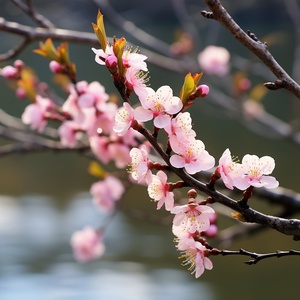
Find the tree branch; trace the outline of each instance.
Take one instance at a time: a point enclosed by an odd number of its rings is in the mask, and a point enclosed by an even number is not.
[[[42,143],[41,141],[37,142],[26,142],[13,144],[3,145],[5,146],[0,146],[0,156],[11,155],[11,154],[22,153],[46,151],[50,151],[69,152],[84,152],[89,151],[90,147],[88,146],[82,145],[71,148],[66,147],[61,144],[61,143],[53,141],[45,141]]]
[[[278,258],[286,256],[300,256],[300,251],[293,250],[283,251],[278,251],[271,253],[259,254],[242,249],[241,249],[237,251],[224,250],[220,250],[212,249],[213,254],[215,250],[215,255],[217,255],[221,254],[222,256],[235,255],[240,255],[247,256],[253,258],[253,259],[246,261],[245,260],[245,264],[251,265],[255,264],[264,259],[272,258],[276,257]]]
[[[39,26],[46,28],[53,28],[55,27],[53,23],[48,19],[44,16],[38,13],[35,9],[33,5],[31,0],[26,1],[29,3],[27,5],[22,2],[23,1],[17,0],[11,0],[16,6],[29,16],[30,16],[32,20],[36,22]]]
[[[258,40],[254,39],[249,35],[243,31],[240,27],[232,18],[226,10],[221,4],[219,0],[204,0],[213,13],[208,15],[205,11],[203,15],[215,20],[222,24],[236,39],[259,58],[272,72],[276,76],[278,80],[274,84],[276,89],[283,88],[289,91],[298,98],[300,99],[300,87],[286,72],[279,64],[274,58],[268,50],[266,44]]]
[[[245,222],[261,224],[262,225],[276,230],[286,235],[292,235],[295,241],[300,239],[300,220],[296,219],[288,219],[266,215],[251,208],[247,206],[242,205],[239,201],[234,200],[227,196],[215,190],[210,189],[207,184],[205,184],[189,174],[183,169],[178,169],[174,167],[170,164],[169,157],[162,149],[158,143],[155,137],[152,136],[148,130],[143,127],[139,129],[135,128],[137,130],[147,139],[160,156],[167,164],[174,173],[182,180],[186,183],[186,185],[202,192],[208,196],[210,196],[214,202],[220,203],[227,207],[228,207],[241,214],[241,218],[239,219],[244,219]]]

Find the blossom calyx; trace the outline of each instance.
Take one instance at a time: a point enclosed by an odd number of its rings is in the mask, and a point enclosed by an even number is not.
[[[123,56],[124,48],[126,44],[126,39],[123,37],[117,40],[114,39],[113,47],[113,51],[115,55],[117,58],[119,71],[119,75],[121,76],[125,76],[126,69],[123,64]]]
[[[184,104],[186,103],[191,94],[195,93],[196,89],[196,86],[201,78],[203,74],[202,71],[201,73],[197,73],[193,75],[190,73],[188,73],[185,77],[183,85],[180,92],[180,98]]]

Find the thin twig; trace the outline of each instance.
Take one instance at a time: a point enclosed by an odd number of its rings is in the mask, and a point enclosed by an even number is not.
[[[208,185],[198,180],[194,177],[189,174],[183,169],[178,169],[174,167],[170,164],[169,157],[161,148],[157,141],[147,129],[143,128],[139,132],[144,136],[158,153],[165,162],[175,174],[185,182],[187,186],[194,188],[212,198],[212,200],[232,209],[237,212],[241,214],[245,222],[261,224],[262,225],[276,230],[286,235],[292,235],[295,241],[300,239],[300,220],[296,219],[287,219],[264,214],[249,207],[241,205],[239,202],[215,190],[210,189]]]
[[[300,80],[300,17],[299,19],[300,11],[300,7],[299,3],[295,0],[284,0],[283,2],[285,5],[287,11],[294,26],[295,33],[295,37],[294,40],[296,44],[295,43],[294,52],[294,56],[292,68],[293,68],[292,75],[298,80]]]
[[[287,256],[300,256],[300,251],[295,250],[281,251],[277,251],[272,253],[268,253],[260,254],[252,252],[242,249],[241,249],[237,251],[223,250],[216,250],[216,255],[221,254],[222,256],[235,255],[240,255],[247,256],[253,258],[253,259],[246,261],[245,260],[245,264],[252,265],[257,263],[262,260],[270,258],[275,258],[273,257],[279,258]]]
[[[138,27],[131,21],[126,20],[123,16],[116,11],[110,3],[109,1],[105,0],[97,1],[99,0],[92,0],[95,4],[99,6],[106,19],[111,23],[120,28],[125,32],[133,37],[137,40],[151,49],[151,48],[158,52],[168,56],[172,55],[170,51],[169,45],[161,40],[154,37]]]
[[[60,142],[51,141],[47,141],[47,143],[38,143],[32,142],[22,143],[10,144],[2,146],[0,146],[0,156],[2,157],[6,155],[8,155],[20,153],[31,153],[44,151],[75,152],[79,152],[83,153],[89,150],[91,148],[88,146],[78,146],[71,148],[63,146]]]
[[[35,9],[32,3],[32,1],[27,0],[27,5],[21,1],[19,0],[11,0],[16,6],[29,16],[30,16],[32,20],[36,22],[39,26],[46,28],[53,28],[55,27],[53,23],[48,19],[44,16],[38,13]]]
[[[18,35],[26,39],[15,49],[10,50],[4,54],[0,55],[0,62],[16,57],[22,50],[32,42],[41,40],[45,40],[48,38],[59,41],[76,43],[94,46],[94,47],[99,46],[99,41],[94,33],[82,32],[58,28],[53,28],[49,29],[40,27],[33,27],[14,22],[8,21],[0,17],[0,31],[6,32]],[[158,54],[148,49],[141,48],[141,52],[147,56],[149,61],[158,66],[165,69],[181,73],[185,73],[189,71],[193,72],[200,71],[195,66],[195,64],[189,64],[183,60],[170,58],[166,56]]]
[[[221,4],[220,0],[204,0],[213,13],[209,15],[209,18],[217,21],[223,25],[236,39],[253,53],[271,70],[273,74],[277,77],[278,81],[274,83],[274,88],[283,88],[289,91],[298,98],[300,99],[300,86],[292,79],[275,59],[268,50],[266,44],[252,38],[245,32],[241,29],[239,25],[235,22],[226,10]]]

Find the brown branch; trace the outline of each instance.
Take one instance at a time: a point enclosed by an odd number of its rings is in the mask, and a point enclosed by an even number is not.
[[[33,5],[31,0],[27,0],[28,4],[27,5],[21,1],[19,0],[11,0],[16,6],[29,16],[30,16],[32,20],[36,22],[39,26],[46,28],[53,28],[55,27],[53,23],[48,19],[44,16],[38,13],[35,9]]]
[[[106,19],[119,28],[120,28],[125,32],[133,37],[137,40],[142,43],[148,47],[153,49],[158,52],[168,56],[173,55],[170,51],[170,46],[166,43],[159,39],[149,34],[135,25],[132,21],[127,20],[120,14],[115,10],[108,0],[93,0],[94,3],[99,6]]]
[[[266,44],[258,40],[254,39],[240,28],[240,27],[232,18],[226,10],[221,4],[219,0],[204,0],[213,13],[208,15],[204,13],[202,14],[206,16],[217,21],[221,24],[242,44],[259,58],[272,72],[276,76],[278,80],[276,86],[278,88],[283,88],[289,91],[298,98],[300,99],[300,87],[286,72],[274,58],[268,50]]]
[[[262,260],[270,258],[275,258],[273,257],[280,258],[286,256],[300,256],[300,251],[294,250],[282,251],[278,251],[271,253],[260,254],[241,249],[237,251],[223,250],[212,249],[212,255],[220,255],[224,256],[233,255],[240,255],[247,256],[253,258],[253,259],[246,261],[245,260],[245,264],[252,265],[257,263]]]
[[[296,80],[300,80],[300,17],[299,19],[300,11],[300,6],[298,1],[296,0],[284,0],[283,2],[294,26],[295,33],[294,42],[295,40],[294,52],[293,69],[292,73],[294,77]]]
[[[14,22],[8,21],[1,17],[0,20],[0,31],[2,31],[18,35],[25,37],[28,37],[31,42],[37,40],[44,40],[48,37],[56,40],[63,41],[74,42],[88,44],[92,45],[99,44],[98,40],[94,33],[80,32],[72,30],[63,29],[57,28],[51,28],[33,27]]]
[[[10,144],[2,146],[0,146],[0,157],[7,155],[9,155],[19,153],[29,153],[45,151],[74,152],[79,152],[83,153],[87,151],[89,151],[90,147],[88,146],[82,145],[71,148],[63,146],[60,142],[50,141],[49,140],[42,143],[40,142],[42,141],[36,142],[26,142],[22,143]]]
[[[206,184],[198,180],[194,177],[187,173],[186,173],[184,169],[178,169],[174,167],[170,164],[169,157],[163,150],[160,146],[157,141],[146,128],[142,127],[143,128],[139,128],[139,132],[146,138],[161,157],[165,161],[172,171],[184,181],[186,185],[204,193],[212,198],[212,200],[232,209],[237,212],[241,214],[245,222],[261,224],[262,225],[276,230],[286,235],[292,235],[295,241],[300,239],[300,220],[296,219],[287,219],[264,214],[253,209],[247,206],[242,205],[237,201],[215,190],[210,189]]]
[[[89,45],[96,47],[99,46],[99,41],[94,33],[76,31],[57,28],[51,28],[33,27],[14,22],[8,21],[0,17],[0,31],[6,32],[20,36],[26,39],[20,43],[20,45],[8,51],[0,56],[0,62],[16,57],[22,50],[32,42],[41,40],[45,40],[48,38],[59,41],[66,42],[70,42]],[[141,50],[148,58],[150,62],[162,68],[180,73],[185,73],[189,71],[193,72],[197,72],[198,70],[194,64],[189,64],[184,60],[170,58],[163,55],[160,55],[150,50],[141,48]]]

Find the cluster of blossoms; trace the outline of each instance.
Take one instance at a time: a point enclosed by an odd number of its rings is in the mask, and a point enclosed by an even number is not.
[[[211,261],[209,258],[211,248],[202,237],[206,235],[211,237],[216,235],[217,231],[215,223],[216,213],[210,206],[201,204],[196,202],[195,198],[198,193],[194,190],[190,190],[188,193],[189,197],[188,204],[174,207],[170,212],[175,215],[172,230],[175,237],[176,235],[177,249],[183,254],[179,257],[184,259],[183,265],[190,265],[189,269],[194,273],[196,278],[202,275],[205,269],[211,270],[213,266]]]
[[[149,197],[157,203],[157,209],[163,208],[175,215],[172,229],[177,241],[177,248],[181,253],[185,264],[190,264],[190,270],[198,277],[207,269],[212,269],[212,263],[210,259],[211,248],[204,238],[216,236],[217,232],[215,211],[209,206],[207,201],[196,202],[196,190],[188,191],[188,203],[184,205],[176,205],[174,190],[185,187],[185,183],[181,181],[174,183],[168,181],[169,170],[182,169],[190,175],[209,170],[215,166],[215,158],[206,150],[203,141],[196,137],[190,112],[185,111],[195,99],[205,97],[209,92],[208,86],[197,84],[203,74],[187,75],[179,97],[174,95],[171,86],[164,85],[155,90],[146,85],[148,68],[145,61],[147,57],[127,47],[125,39],[114,40],[113,44],[108,43],[100,15],[94,28],[101,45],[101,49],[92,48],[97,63],[105,66],[110,72],[124,102],[121,107],[111,100],[104,87],[98,82],[76,81],[75,68],[66,54],[66,45],[61,46],[56,50],[48,40],[37,52],[51,59],[50,68],[55,74],[67,74],[71,82],[65,87],[68,93],[67,100],[60,104],[47,95],[36,79],[30,81],[29,89],[24,83],[24,63],[19,62],[2,69],[2,75],[10,79],[16,80],[21,88],[27,87],[21,94],[26,94],[30,89],[35,91],[31,97],[32,102],[25,110],[22,116],[23,122],[42,134],[49,120],[60,122],[58,128],[59,140],[64,147],[73,148],[86,144],[101,164],[113,162],[117,168],[124,169],[129,166],[131,178],[139,184],[146,185]],[[221,178],[227,188],[245,190],[250,187],[259,187],[274,188],[278,186],[278,181],[270,175],[275,167],[275,161],[269,156],[259,158],[254,155],[245,155],[240,164],[232,159],[229,149],[226,149],[219,161],[214,173],[214,181]],[[111,213],[125,191],[123,181],[107,172],[99,176],[101,180],[93,184],[90,190],[95,206],[106,213]],[[75,258],[80,261],[89,261],[104,254],[102,231],[87,227],[74,233],[71,240]],[[209,73],[209,65],[220,75],[227,72],[229,54],[223,51],[222,59],[217,60],[206,58],[207,53],[202,53],[199,57],[199,62]],[[159,152],[163,152],[164,163],[150,161],[151,148],[150,143]],[[143,123],[153,120],[154,133],[151,135],[152,143],[144,139],[143,133],[148,132]],[[167,139],[166,152],[162,149],[157,140],[159,130],[163,131]],[[134,92],[140,102],[134,106],[130,103],[129,96]]]
[[[235,187],[241,190],[245,190],[251,186],[253,187],[257,187],[274,188],[278,187],[279,183],[273,176],[269,176],[273,171],[275,167],[275,162],[273,158],[269,156],[264,156],[260,158],[258,156],[249,154],[245,155],[240,163],[236,162],[233,160],[229,149],[226,149],[221,157],[219,161],[219,165],[216,170],[216,172],[222,179],[226,187],[231,190]]]

